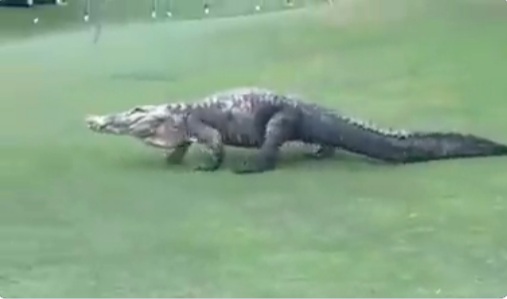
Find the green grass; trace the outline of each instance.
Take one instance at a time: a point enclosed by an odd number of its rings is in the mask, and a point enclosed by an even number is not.
[[[246,85],[257,85],[305,95],[312,100],[388,126],[416,129],[465,131],[507,142],[505,69],[507,6],[503,1],[483,0],[339,1],[333,9],[323,6],[231,18],[162,22],[155,24],[106,25],[100,43],[93,45],[89,30],[46,35],[18,41],[7,37],[0,48],[0,297],[235,297],[498,297],[507,295],[507,240],[505,236],[507,199],[507,159],[501,158],[458,160],[399,167],[384,166],[343,155],[327,161],[303,161],[298,153],[285,157],[276,171],[254,176],[234,176],[227,168],[212,174],[189,170],[202,156],[194,148],[183,166],[167,167],[158,153],[133,140],[91,134],[82,123],[84,114],[114,111],[143,103],[188,100],[225,88]],[[244,1],[223,1],[222,12],[240,11]],[[244,156],[233,150],[226,164]],[[13,36],[32,36],[18,28]]]

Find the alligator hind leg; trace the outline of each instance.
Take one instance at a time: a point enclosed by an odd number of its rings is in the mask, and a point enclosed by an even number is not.
[[[256,173],[272,170],[276,167],[281,146],[292,138],[296,132],[297,124],[300,117],[298,112],[292,109],[285,109],[275,114],[268,122],[266,126],[264,142],[254,159],[245,161],[240,168],[237,168],[232,171],[239,174]]]

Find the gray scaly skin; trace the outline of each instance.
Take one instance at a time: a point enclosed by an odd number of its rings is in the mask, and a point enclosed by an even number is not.
[[[318,105],[306,102],[294,96],[285,95],[261,88],[239,88],[214,94],[202,100],[188,103],[176,103],[136,107],[126,111],[112,114],[87,117],[86,122],[91,130],[101,133],[133,136],[152,146],[164,149],[168,160],[177,163],[181,162],[191,144],[195,142],[204,146],[209,152],[210,162],[197,167],[198,170],[213,171],[220,167],[224,159],[224,145],[259,149],[254,159],[245,161],[242,166],[235,169],[235,173],[253,173],[273,170],[276,166],[281,146],[289,141],[317,145],[316,156],[325,157],[329,156],[338,148],[387,162],[396,163],[411,163],[445,159],[473,157],[507,155],[507,146],[476,136],[468,134],[437,132],[411,132],[381,129],[367,123],[342,115]]]

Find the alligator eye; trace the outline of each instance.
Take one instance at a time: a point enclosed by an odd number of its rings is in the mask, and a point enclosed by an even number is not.
[[[129,115],[133,115],[131,114],[142,112],[146,112],[143,108],[139,107],[136,107],[134,108],[128,112]]]

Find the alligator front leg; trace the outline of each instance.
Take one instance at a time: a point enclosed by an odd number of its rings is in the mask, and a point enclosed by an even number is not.
[[[224,151],[222,143],[214,142],[209,143],[201,143],[204,147],[208,155],[208,162],[203,162],[195,167],[195,170],[200,171],[214,171],[218,169],[222,165],[224,158]]]
[[[196,139],[197,143],[204,147],[205,150],[208,154],[208,161],[200,164],[194,170],[201,171],[214,171],[218,169],[222,164],[224,159],[224,147],[222,139],[222,136],[219,131],[205,124],[196,117],[191,115],[188,119],[188,126],[189,132],[192,137]]]
[[[184,158],[188,151],[191,144],[190,142],[186,142],[179,145],[171,151],[166,152],[165,157],[166,162],[169,164],[180,164]]]

